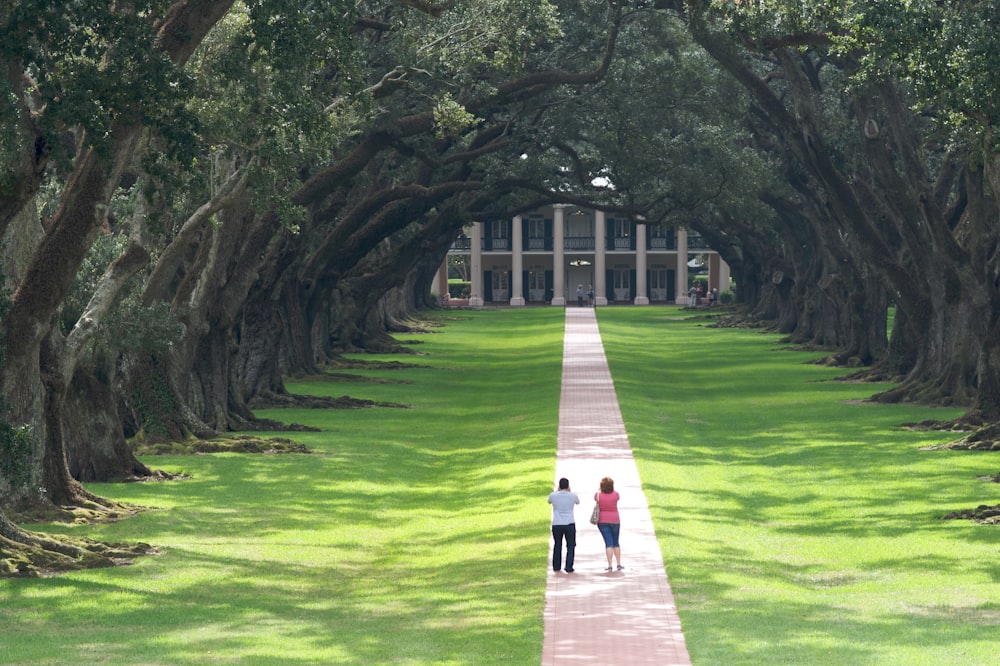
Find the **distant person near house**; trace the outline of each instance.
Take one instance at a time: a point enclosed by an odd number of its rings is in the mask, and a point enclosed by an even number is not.
[[[576,293],[579,307],[583,307],[584,303],[584,293],[582,284],[579,284]]]
[[[594,291],[592,285],[588,285],[587,296],[590,306],[593,307],[594,305]]]
[[[689,299],[689,306],[693,307],[697,306],[697,289],[693,284],[689,289],[688,293]]]

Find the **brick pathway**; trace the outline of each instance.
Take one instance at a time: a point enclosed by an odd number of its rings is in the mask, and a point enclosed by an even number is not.
[[[566,476],[582,501],[576,510],[577,538],[575,573],[551,572],[551,557],[545,566],[548,572],[542,665],[663,666],[691,664],[641,483],[626,434],[595,317],[594,308],[567,308],[559,428],[555,479]],[[620,495],[622,571],[604,572],[607,565],[602,536],[588,521],[601,477],[611,476]]]

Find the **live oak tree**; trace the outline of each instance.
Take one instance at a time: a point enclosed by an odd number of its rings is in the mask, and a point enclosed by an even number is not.
[[[992,279],[992,257],[982,255],[980,248],[994,247],[997,227],[992,203],[984,197],[983,174],[961,133],[954,133],[943,143],[937,128],[912,107],[916,100],[891,72],[865,77],[864,56],[880,52],[872,31],[849,43],[839,40],[850,33],[848,22],[863,5],[831,7],[828,3],[663,3],[684,14],[694,39],[744,86],[762,116],[774,127],[773,136],[782,143],[785,158],[794,162],[831,214],[827,218],[846,241],[844,252],[858,254],[891,295],[899,313],[885,367],[902,378],[899,386],[878,396],[884,400],[915,400],[941,404],[970,405],[983,383],[981,362],[992,355],[991,314],[996,293]],[[848,135],[838,129],[843,123],[833,114],[841,114],[854,130]],[[829,86],[838,92],[838,105],[830,108]],[[856,294],[857,303],[864,304],[867,294]]]
[[[942,352],[959,355],[966,365],[966,377],[976,387],[973,402],[963,421],[970,425],[986,424],[965,438],[966,445],[985,448],[997,446],[1000,417],[1000,363],[997,346],[1000,324],[998,234],[1000,187],[1000,106],[997,102],[995,73],[1000,61],[995,23],[1000,19],[1000,8],[993,2],[977,1],[962,3],[915,2],[902,5],[881,2],[857,7],[842,40],[846,50],[868,45],[861,60],[864,80],[896,77],[913,91],[914,106],[933,121],[938,141],[949,140],[964,147],[965,164],[951,167],[962,170],[965,187],[954,196],[966,203],[960,214],[949,219],[948,231],[931,247],[941,254],[946,264],[956,263],[944,286],[948,300],[966,299],[966,308],[957,307],[949,314],[958,330],[971,326],[971,336],[981,336],[979,343],[962,329],[956,347]]]
[[[0,388],[9,405],[8,421],[31,424],[34,446],[25,476],[0,476],[0,489],[6,506],[46,501],[104,508],[105,504],[70,477],[66,463],[61,415],[83,342],[92,332],[125,276],[143,262],[142,249],[127,253],[108,276],[107,288],[67,336],[57,327],[58,311],[94,238],[106,221],[107,205],[146,131],[158,123],[171,124],[175,88],[184,87],[178,72],[211,27],[231,6],[232,0],[180,2],[133,3],[127,10],[88,4],[57,6],[31,2],[8,3],[0,12],[4,63],[3,127],[17,130],[4,136],[5,166],[0,194],[0,229],[15,237],[29,239],[15,244],[27,257],[21,273],[13,276],[12,304],[3,321],[6,361],[0,373]],[[29,211],[52,161],[64,167],[66,176],[55,211],[39,225]],[[50,539],[25,533],[0,515],[0,533],[8,544],[22,544],[26,550],[73,556],[89,553],[88,546],[58,546]]]

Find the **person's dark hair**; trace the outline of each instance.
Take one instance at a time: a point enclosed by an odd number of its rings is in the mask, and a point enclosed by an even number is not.
[[[613,480],[609,477],[605,477],[600,481],[600,486],[601,492],[608,494],[614,491],[614,484]]]
[[[565,490],[569,488],[569,481],[568,479],[564,477],[559,480],[559,489],[561,490]]]

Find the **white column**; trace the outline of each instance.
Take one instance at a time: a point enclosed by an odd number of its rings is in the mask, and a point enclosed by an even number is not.
[[[566,306],[565,287],[565,266],[564,247],[565,227],[564,210],[566,206],[562,204],[555,204],[554,208],[553,231],[553,298],[551,304],[555,306]]]
[[[647,225],[643,223],[636,224],[636,296],[634,302],[635,305],[649,305],[649,300],[647,293],[647,250],[646,245]]]
[[[718,288],[720,293],[730,290],[730,285],[731,271],[727,262],[723,260],[720,255],[719,260],[719,271],[718,282],[719,280]]]
[[[523,294],[523,229],[521,216],[515,216],[512,221],[512,231],[511,235],[512,251],[512,266],[510,306],[525,306],[525,300]]]
[[[436,293],[438,297],[438,303],[442,305],[447,303],[448,297],[448,256],[446,255],[445,259],[439,267],[434,280],[434,284],[432,288],[432,293]]]
[[[607,228],[606,215],[604,211],[595,211],[594,221],[595,254],[594,271],[595,305],[606,306],[608,302],[607,295],[606,272],[606,236]]]
[[[677,265],[675,291],[675,304],[680,305],[685,305],[689,303],[687,291],[688,289],[688,253],[687,232],[685,228],[678,227],[676,231],[677,237]]]
[[[484,298],[482,262],[482,242],[483,230],[481,222],[475,222],[472,227],[471,244],[471,273],[470,277],[471,281],[469,305],[472,307],[482,307],[484,304]]]

